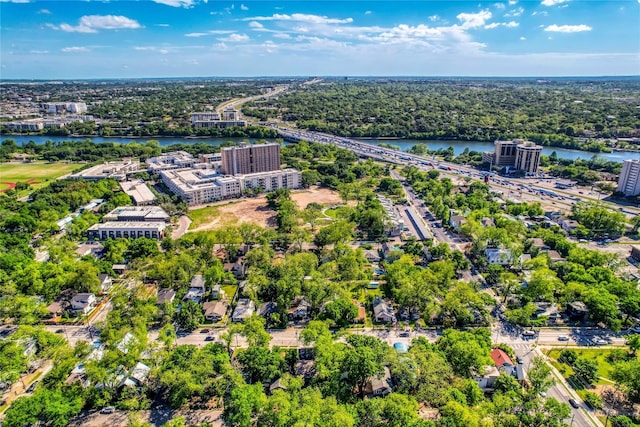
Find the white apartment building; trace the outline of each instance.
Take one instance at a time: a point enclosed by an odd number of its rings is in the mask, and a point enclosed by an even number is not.
[[[168,225],[164,222],[115,222],[112,221],[93,225],[88,230],[88,240],[103,240],[121,238],[138,238],[142,237],[161,240],[164,236],[164,231]]]
[[[148,158],[145,162],[150,172],[156,172],[162,170],[174,169],[192,167],[196,162],[192,155],[184,151],[173,152],[167,153],[157,157]]]
[[[618,183],[617,191],[624,193],[625,196],[634,196],[640,194],[640,158],[638,159],[629,159],[624,161],[622,167]]]
[[[170,222],[170,217],[162,207],[156,206],[124,206],[115,208],[115,209],[103,216],[102,220],[106,222],[112,221],[127,222]]]
[[[211,169],[176,169],[172,170],[159,171],[163,182],[172,192],[180,197],[189,205],[196,205],[218,200],[237,197],[241,196],[244,190],[250,188],[261,188],[265,191],[271,191],[282,188],[296,189],[300,187],[301,177],[300,172],[294,169],[288,169],[243,175],[230,176],[220,175]]]
[[[239,119],[237,110],[231,109],[226,109],[225,108],[222,119],[219,113],[211,111],[207,112],[194,112],[191,116],[191,123],[194,128],[221,128],[237,126],[241,127],[246,126],[246,121]]]

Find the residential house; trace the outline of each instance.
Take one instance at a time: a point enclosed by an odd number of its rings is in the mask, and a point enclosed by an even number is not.
[[[95,307],[97,301],[95,295],[92,293],[78,293],[70,300],[70,310],[76,314],[83,314],[85,315],[91,312]]]
[[[217,299],[221,298],[224,293],[221,288],[221,284],[217,284],[212,287],[212,288],[209,295],[211,299]]]
[[[532,259],[531,255],[529,254],[523,254],[519,256],[518,261],[518,267],[521,269],[526,269],[525,264]]]
[[[255,305],[253,301],[247,298],[240,298],[237,303],[236,307],[232,315],[232,322],[242,322],[253,314],[255,310]]]
[[[588,312],[588,309],[585,303],[581,301],[575,301],[567,304],[566,312],[570,319],[575,320],[583,320]]]
[[[382,255],[385,260],[395,257],[399,254],[403,253],[400,247],[396,244],[392,242],[384,242],[382,245]]]
[[[112,279],[109,275],[105,274],[100,274],[99,273],[98,278],[100,280],[100,284],[102,293],[104,293],[110,289],[113,283],[112,284]]]
[[[287,390],[287,386],[284,383],[281,378],[279,378],[273,382],[269,387],[269,392],[272,393],[276,390]]]
[[[494,227],[495,227],[495,224],[492,218],[487,217],[483,217],[480,221],[483,227],[483,228]]]
[[[482,375],[475,374],[472,379],[477,383],[480,388],[486,391],[494,388],[495,383],[496,379],[500,376],[500,371],[494,366],[486,366]]]
[[[485,251],[485,255],[488,265],[496,264],[506,266],[511,265],[512,261],[512,254],[509,249],[499,248],[487,248]]]
[[[277,311],[277,303],[272,301],[268,301],[260,305],[258,309],[258,315],[267,319],[269,319],[270,316]]]
[[[631,248],[630,257],[635,260],[638,261],[640,261],[640,246],[632,246]]]
[[[513,366],[515,365],[506,352],[498,348],[493,348],[490,353],[490,356],[494,363],[497,368],[505,366]]]
[[[546,252],[551,262],[566,262],[566,259],[559,254],[556,250],[550,250]]]
[[[380,254],[379,254],[378,250],[364,250],[364,255],[368,262],[373,263],[379,263],[381,260]]]
[[[292,305],[288,312],[289,319],[292,320],[297,321],[306,319],[308,316],[310,308],[310,305],[304,296],[296,297],[292,303]]]
[[[69,303],[65,301],[57,301],[53,302],[47,306],[48,315],[47,317],[51,318],[60,317],[68,307]]]
[[[112,266],[112,270],[117,274],[119,275],[124,274],[124,273],[126,270],[127,269],[126,264],[113,264]]]
[[[117,349],[124,354],[128,354],[129,351],[132,345],[138,344],[138,340],[132,333],[128,332],[127,332],[121,341],[116,344],[116,349]]]
[[[172,289],[168,288],[163,288],[158,291],[156,304],[158,305],[162,305],[166,303],[172,304],[174,300],[176,295],[176,291]]]
[[[579,226],[579,222],[575,220],[566,218],[560,218],[559,220],[558,218],[558,223],[564,231],[569,232],[573,231],[575,229]]]
[[[549,249],[549,248],[544,242],[542,238],[534,238],[531,247],[532,249],[545,250]]]
[[[192,300],[196,302],[196,303],[200,303],[204,295],[205,291],[205,283],[204,279],[202,275],[196,275],[191,278],[190,286],[187,291],[187,292],[183,298],[183,300]]]
[[[376,322],[381,323],[396,323],[396,318],[395,313],[391,304],[385,301],[378,296],[376,296],[373,302],[373,306],[374,318]]]
[[[204,317],[208,321],[214,322],[218,322],[223,319],[227,311],[228,305],[225,301],[208,301],[203,304]]]
[[[245,272],[244,268],[243,261],[240,257],[235,263],[226,263],[223,265],[225,272],[231,272],[234,276],[236,279],[240,279],[244,278]]]
[[[449,221],[449,225],[456,230],[458,230],[462,225],[466,223],[466,218],[462,216],[458,215],[451,215]]]
[[[389,368],[384,366],[384,371],[380,377],[372,377],[368,382],[365,387],[365,394],[371,396],[385,396],[393,392],[393,385]]]
[[[294,374],[297,376],[302,376],[306,384],[316,375],[315,362],[314,360],[297,360],[294,365]]]
[[[138,362],[134,367],[129,376],[122,384],[125,387],[141,387],[146,382],[150,372],[151,368],[148,366],[140,362]]]

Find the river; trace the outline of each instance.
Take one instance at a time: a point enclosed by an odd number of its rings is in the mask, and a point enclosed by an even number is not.
[[[493,143],[485,142],[471,142],[451,140],[390,140],[364,139],[363,142],[374,144],[384,143],[400,147],[401,151],[406,151],[418,143],[426,143],[431,150],[445,149],[451,146],[454,150],[454,154],[458,155],[468,148],[473,151],[493,151],[494,147]],[[91,140],[96,143],[110,142],[117,143],[128,143],[135,142],[144,144],[147,140],[154,139],[159,141],[160,146],[167,146],[177,144],[194,144],[200,142],[212,145],[219,145],[224,142],[257,141],[257,139],[245,138],[179,138],[174,137],[164,138],[132,138],[104,137],[92,137]],[[574,160],[581,158],[588,159],[595,155],[606,160],[621,162],[627,159],[640,159],[640,153],[619,151],[608,153],[597,153],[553,147],[544,147],[541,154],[548,155],[555,151],[559,158]],[[86,137],[67,137],[10,135],[0,137],[1,140],[14,139],[19,146],[33,141],[37,144],[44,144],[48,139],[54,142],[67,141],[84,141]]]

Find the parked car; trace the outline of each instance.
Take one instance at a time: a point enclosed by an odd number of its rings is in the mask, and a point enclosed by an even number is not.
[[[26,393],[32,393],[35,389],[39,382],[40,381],[35,381],[26,389]]]
[[[205,337],[204,341],[212,341],[216,338],[214,336],[208,335],[210,336]]]
[[[100,412],[100,413],[105,414],[111,414],[115,412],[115,407],[113,406],[107,406],[109,407],[104,407]]]
[[[536,332],[532,330],[527,330],[522,333],[522,335],[525,337],[532,337],[536,336]]]
[[[573,408],[578,409],[580,406],[575,400],[571,398],[570,400],[569,398],[569,403]]]
[[[592,343],[595,345],[604,345],[608,344],[608,341],[604,339],[597,337],[595,338],[593,338]]]
[[[205,334],[205,333],[209,333],[209,329],[202,329],[201,328],[200,333]]]
[[[562,336],[558,336],[558,341],[569,341],[569,337],[564,335],[560,335]]]

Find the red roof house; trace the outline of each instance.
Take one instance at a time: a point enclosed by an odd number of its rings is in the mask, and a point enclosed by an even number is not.
[[[505,366],[516,366],[513,362],[509,357],[504,351],[500,349],[495,348],[491,350],[490,355],[496,366],[498,368]]]

